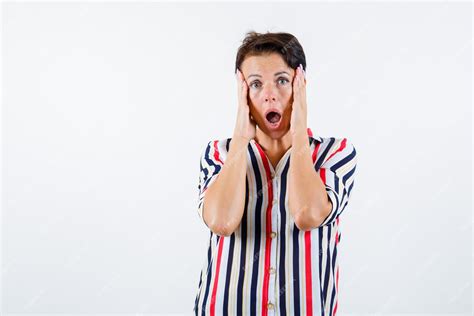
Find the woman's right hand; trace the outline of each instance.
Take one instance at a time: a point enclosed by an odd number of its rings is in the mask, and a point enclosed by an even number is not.
[[[236,123],[234,131],[234,136],[242,137],[249,141],[255,137],[256,133],[256,123],[251,115],[250,110],[248,103],[248,86],[242,74],[238,68],[236,75],[237,83],[238,105],[237,118]]]

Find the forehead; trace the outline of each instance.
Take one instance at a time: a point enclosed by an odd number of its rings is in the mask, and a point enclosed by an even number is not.
[[[276,53],[271,53],[273,54],[269,54],[254,56],[250,56],[246,58],[242,63],[241,68],[243,73],[247,75],[247,74],[261,73],[263,74],[268,73],[272,74],[277,71],[281,71],[285,70],[291,74],[291,68],[287,65],[282,56]]]

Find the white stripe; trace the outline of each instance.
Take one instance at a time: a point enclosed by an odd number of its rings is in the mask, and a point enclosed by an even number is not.
[[[240,266],[241,244],[241,226],[240,224],[235,233],[234,248],[234,252],[233,257],[231,278],[230,282],[229,297],[229,315],[237,315],[237,298],[238,276],[241,271]]]
[[[269,301],[273,303],[276,309],[272,310],[269,310],[269,314],[274,314],[276,310],[278,303],[279,295],[275,292],[277,287],[278,264],[278,260],[279,256],[277,256],[278,252],[277,243],[277,238],[271,238],[271,236],[265,236],[270,238],[271,245],[270,256],[270,267],[273,267],[275,269],[275,273],[269,275],[269,290],[268,295]],[[271,231],[278,231],[279,224],[278,223],[280,209],[279,200],[279,188],[278,181],[276,178],[272,181],[273,187],[273,198],[279,202],[272,207],[271,226]]]
[[[322,241],[321,245],[322,249],[321,264],[321,276],[320,274],[321,282],[321,294],[326,285],[324,283],[326,265],[327,255],[327,243],[328,245],[327,236],[328,226],[323,226],[319,229],[321,229],[322,235]],[[324,302],[324,298],[323,296],[323,300]]]
[[[313,315],[321,315],[321,307],[320,288],[319,267],[319,244],[318,229],[311,229],[311,266],[312,272],[311,270],[312,276],[312,301]]]
[[[285,195],[286,217],[287,222],[286,239],[286,253],[287,257],[286,264],[287,262],[286,270],[286,274],[287,278],[286,283],[287,289],[286,287],[287,302],[286,307],[289,311],[288,315],[294,315],[294,280],[295,278],[293,274],[293,245],[292,238],[294,223],[293,217],[291,216],[290,211],[288,207],[289,203],[289,199],[288,194]],[[286,193],[289,191],[287,189]]]
[[[250,314],[250,294],[251,277],[253,261],[252,262],[253,257],[254,241],[255,237],[253,232],[255,227],[253,227],[255,222],[254,217],[256,209],[255,200],[256,187],[255,172],[254,172],[249,151],[247,155],[248,171],[247,173],[249,181],[249,188],[247,220],[247,239],[246,243],[245,270],[244,278],[243,291],[242,314]]]
[[[257,292],[262,294],[257,296],[256,304],[257,308],[257,315],[262,314],[262,310],[263,308],[262,303],[263,293],[264,289],[263,284],[265,274],[265,270],[266,234],[266,214],[269,202],[268,196],[269,192],[269,187],[271,183],[267,181],[267,177],[263,161],[263,158],[257,148],[256,150],[257,162],[259,168],[262,187],[261,196],[261,200],[262,202],[261,206],[260,219],[261,223],[260,232],[260,245],[258,265]]]
[[[306,289],[305,258],[305,252],[304,231],[299,230],[299,236],[298,234],[299,243],[299,264],[300,286],[300,310],[302,315],[306,315]]]
[[[329,277],[328,286],[326,294],[326,304],[325,309],[326,307],[326,313],[330,313],[329,312],[331,308],[331,299],[332,293],[334,286],[334,282],[332,266],[333,252],[333,250],[335,239],[334,240],[336,230],[332,226],[331,231],[331,235],[329,236],[329,240],[330,250],[329,248],[330,256],[330,260],[328,268],[329,269]]]
[[[215,311],[216,315],[221,314],[223,310],[223,302],[224,298],[225,286],[227,267],[229,247],[230,241],[230,237],[221,236],[223,242],[221,255],[220,259],[219,270],[219,274],[218,278],[216,295],[215,306]],[[218,258],[216,257],[216,263]]]

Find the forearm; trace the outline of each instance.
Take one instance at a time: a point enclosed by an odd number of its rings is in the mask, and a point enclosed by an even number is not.
[[[244,212],[245,194],[245,184],[247,164],[247,149],[249,141],[242,137],[234,136],[231,141],[228,154],[224,164],[215,181],[208,188],[204,199],[203,212],[203,216],[205,221],[214,233],[227,236],[233,233],[240,223]]]
[[[288,180],[289,209],[296,225],[302,230],[309,230],[313,228],[318,227],[330,212],[331,206],[324,184],[320,176],[314,168],[307,134],[302,132],[294,135],[293,138]]]

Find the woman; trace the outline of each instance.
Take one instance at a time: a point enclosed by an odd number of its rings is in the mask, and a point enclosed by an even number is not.
[[[338,281],[339,273],[337,257],[338,244],[340,240],[339,217],[346,206],[353,186],[356,166],[356,149],[346,138],[322,137],[314,136],[307,125],[306,82],[304,72],[306,61],[302,47],[293,35],[286,33],[265,33],[249,32],[238,50],[235,67],[238,86],[238,106],[236,122],[232,138],[210,141],[202,154],[200,167],[198,215],[210,231],[209,245],[206,260],[201,272],[194,308],[195,315],[335,315],[338,303]]]

